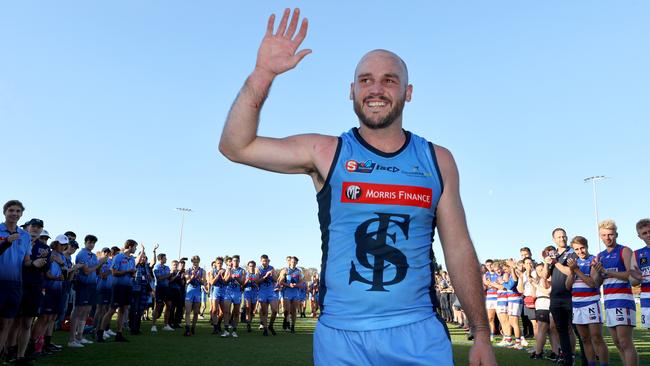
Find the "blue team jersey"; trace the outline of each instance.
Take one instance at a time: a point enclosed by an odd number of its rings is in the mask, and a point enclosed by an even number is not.
[[[640,304],[642,308],[650,308],[650,247],[647,246],[635,251],[634,255],[634,259],[636,260],[638,268],[642,272],[642,276],[640,298]]]
[[[188,291],[192,289],[198,288],[201,284],[201,280],[203,279],[204,275],[204,271],[202,268],[198,267],[199,268],[190,268],[187,273],[187,274],[191,276],[195,273],[196,277],[187,283],[187,289]]]
[[[121,252],[114,256],[111,268],[117,271],[127,271],[136,268],[131,264],[134,263],[130,260],[130,256],[126,256]],[[127,273],[121,276],[113,276],[113,286],[117,285],[132,286],[133,277],[131,273]]]
[[[108,276],[102,280],[101,276],[98,276],[97,289],[100,290],[107,290],[112,288],[112,273],[111,269],[112,263],[112,259],[108,259],[100,268],[100,274],[105,274]]]
[[[588,285],[578,276],[574,274],[574,283],[572,287],[572,302],[573,308],[579,308],[591,305],[600,301],[600,293],[599,288],[593,288]],[[595,260],[595,256],[591,255],[584,259],[576,258],[576,263],[579,269],[585,276],[589,277],[591,273],[591,263]]]
[[[18,227],[15,232],[19,234],[19,238],[14,241],[0,256],[0,268],[3,268],[0,272],[0,280],[5,281],[9,281],[22,282],[22,269],[25,256],[29,255],[32,248],[31,238],[28,232]],[[3,240],[14,233],[8,230],[5,223],[0,223],[0,243],[5,241]]]
[[[421,137],[405,131],[406,141],[400,149],[393,153],[384,153],[374,148],[361,137],[357,129],[353,129],[341,135],[330,171],[322,189],[317,195],[323,251],[320,288],[321,318],[323,324],[332,328],[355,331],[370,330],[400,326],[425,319],[433,315],[436,302],[432,244],[434,234],[437,204],[443,190],[443,186],[433,145]]]
[[[41,268],[37,268],[33,266],[23,267],[23,276],[22,280],[24,286],[31,286],[31,285],[39,287],[43,285],[45,271],[49,268],[49,264],[51,253],[51,249],[45,244],[39,240],[36,240],[32,245],[30,255],[30,259],[32,262],[42,258],[46,260],[47,262],[45,266]]]
[[[267,278],[261,281],[259,285],[260,289],[264,289],[271,290],[274,288],[275,280],[272,275]],[[258,268],[260,279],[264,277],[268,272],[273,272],[274,268],[275,267],[271,266],[263,267],[261,264]]]
[[[230,288],[237,289],[241,289],[241,285],[240,281],[243,281],[245,274],[246,273],[244,269],[240,267],[235,268],[231,269],[231,273],[229,282],[228,284]]]
[[[606,309],[625,308],[635,310],[636,306],[629,281],[620,280],[610,276],[604,278],[603,282],[604,304]],[[617,244],[610,252],[606,249],[599,254],[597,258],[601,262],[604,269],[608,271],[617,272],[622,272],[626,271],[622,256],[624,246]]]
[[[212,270],[213,280],[212,286],[220,288],[225,286],[226,285],[224,281],[222,276],[219,276],[217,277],[219,270],[215,268],[215,269]]]
[[[285,282],[287,285],[290,284],[298,284],[303,277],[303,273],[302,272],[299,268],[296,268],[292,269],[287,267],[285,270]]]
[[[77,254],[75,258],[75,263],[78,264],[82,263],[88,267],[92,267],[97,266],[98,262],[97,256],[93,253],[85,248],[82,248]],[[78,271],[77,280],[80,282],[86,284],[96,284],[97,280],[96,271],[92,271],[87,274],[81,269]]]
[[[258,288],[258,286],[256,282],[259,278],[258,274],[254,273],[246,272],[246,280],[250,280],[251,281],[246,282],[244,286],[244,290],[246,291],[250,291]]]
[[[159,263],[155,265],[154,270],[154,275],[157,276],[164,276],[168,275],[172,272],[171,271],[169,267],[163,264]],[[169,278],[167,278],[163,280],[156,280],[157,286],[164,287],[168,287],[169,285]]]
[[[61,290],[62,288],[63,281],[47,279],[44,282],[43,287],[46,289],[57,290]],[[59,264],[53,261],[49,262],[49,271],[51,275],[57,277],[62,275],[62,270]]]

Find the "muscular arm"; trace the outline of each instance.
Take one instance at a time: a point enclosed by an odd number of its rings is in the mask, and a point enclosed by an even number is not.
[[[257,136],[261,109],[269,93],[272,84],[276,76],[294,68],[311,50],[297,50],[307,34],[307,20],[303,19],[297,34],[299,10],[295,10],[289,23],[290,10],[286,9],[276,32],[274,33],[275,15],[269,18],[266,32],[259,49],[255,68],[245,82],[229,111],[219,144],[219,151],[230,160],[270,171],[292,174],[304,173],[312,176],[318,189],[318,182],[322,182],[329,167],[319,166],[318,161],[327,161],[327,159],[318,159],[319,156],[333,156],[337,141],[336,137],[313,134],[299,135],[279,139]]]
[[[632,252],[630,248],[625,247],[622,251],[622,257],[623,261],[626,271],[620,272],[606,271],[607,275],[614,278],[625,281],[628,281],[630,277],[631,262],[632,256]]]
[[[476,253],[468,231],[464,210],[459,191],[459,179],[456,165],[450,152],[443,148],[436,146],[435,150],[440,166],[444,184],[444,191],[437,207],[437,218],[442,246],[448,270],[452,279],[457,282],[456,292],[470,323],[476,330],[474,334],[476,340],[489,343],[489,331],[480,271],[480,267]]]

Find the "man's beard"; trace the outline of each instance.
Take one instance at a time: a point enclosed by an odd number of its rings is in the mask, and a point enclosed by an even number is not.
[[[393,107],[388,114],[383,118],[376,122],[372,120],[369,116],[365,115],[362,109],[364,103],[363,101],[360,103],[354,98],[353,106],[354,110],[360,121],[363,125],[371,129],[383,129],[388,127],[394,123],[402,114],[405,103],[405,98],[397,99]],[[387,101],[387,99],[383,97],[378,98],[382,100]]]

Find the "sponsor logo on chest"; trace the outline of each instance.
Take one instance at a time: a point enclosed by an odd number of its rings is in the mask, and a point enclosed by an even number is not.
[[[399,185],[379,184],[355,182],[343,182],[341,198],[341,202],[346,203],[376,204],[419,207],[426,208],[432,208],[432,190],[426,187]]]

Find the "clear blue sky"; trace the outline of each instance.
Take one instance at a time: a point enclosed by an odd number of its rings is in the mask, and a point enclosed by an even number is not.
[[[598,184],[601,218],[617,219],[622,243],[640,247],[634,228],[637,219],[649,216],[650,56],[650,3],[643,1],[609,2],[574,1],[422,2],[340,1],[283,2],[149,1],[19,1],[0,4],[0,123],[4,157],[2,200],[21,199],[27,207],[25,218],[40,217],[52,234],[67,230],[98,235],[102,246],[121,244],[129,237],[150,245],[156,242],[173,258],[178,250],[180,218],[174,207],[189,207],[197,211],[186,218],[183,255],[199,254],[206,261],[218,255],[240,253],[245,260],[266,252],[277,265],[286,254],[297,255],[304,266],[320,265],[320,241],[314,189],[308,177],[273,174],[230,163],[215,149],[228,108],[252,68],[268,15],[298,4],[311,23],[305,46],[314,50],[296,69],[277,79],[262,115],[260,134],[279,137],[308,131],[336,135],[358,124],[348,97],[353,70],[360,56],[374,48],[392,49],[408,63],[414,94],[404,114],[404,127],[448,148],[455,154],[461,175],[461,189],[472,235],[480,258],[515,256],[520,245],[530,245],[537,254],[550,240],[551,229],[566,226],[569,236],[581,234],[593,240],[595,229],[591,187],[581,180],[601,173],[613,178]]]

